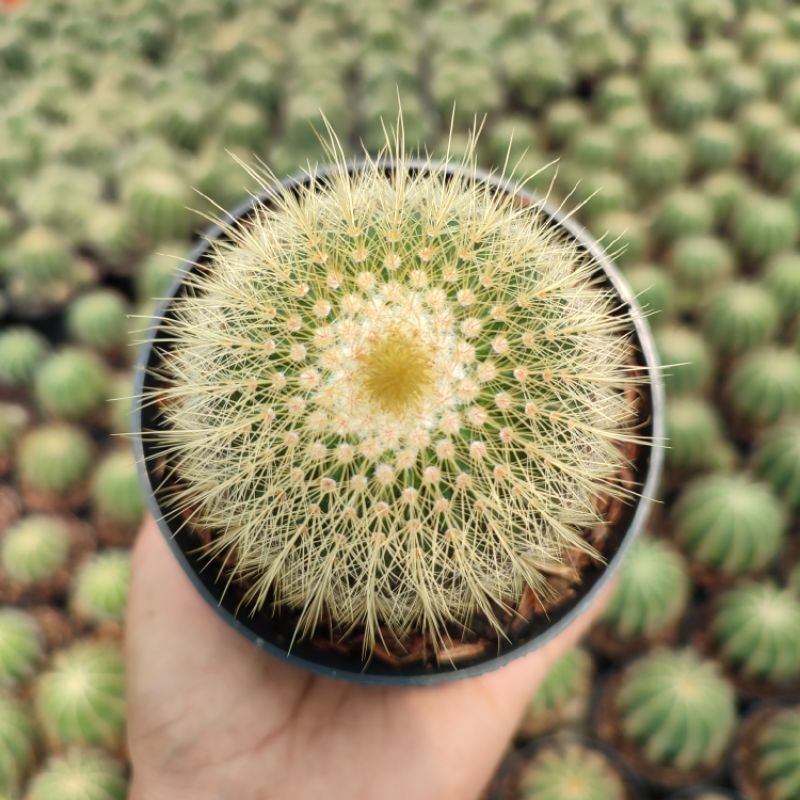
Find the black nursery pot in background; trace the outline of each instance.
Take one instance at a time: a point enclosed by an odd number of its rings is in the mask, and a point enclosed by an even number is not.
[[[377,658],[365,660],[314,640],[292,640],[292,630],[267,608],[253,616],[246,610],[237,611],[240,596],[230,590],[227,580],[197,552],[197,539],[170,514],[164,488],[164,474],[149,434],[163,425],[154,404],[134,403],[133,428],[140,475],[151,512],[175,557],[200,594],[222,619],[264,651],[291,664],[324,675],[363,683],[408,685],[429,684],[479,675],[536,650],[560,634],[591,608],[618,568],[624,555],[645,522],[658,485],[664,455],[658,444],[664,437],[664,396],[653,339],[631,292],[612,261],[582,227],[529,192],[512,187],[515,201],[542,215],[592,257],[597,265],[599,283],[611,288],[620,299],[619,313],[629,315],[632,321],[635,365],[648,377],[640,389],[638,434],[656,443],[653,447],[638,447],[632,465],[636,498],[623,504],[609,528],[603,551],[605,563],[591,562],[582,572],[577,592],[546,613],[533,614],[528,623],[476,656],[454,663],[429,659],[415,663],[392,664]],[[209,260],[210,243],[226,235],[221,227],[212,227],[187,259],[158,310],[137,364],[134,394],[137,398],[156,390],[158,364],[171,347],[169,341],[158,341],[164,319],[170,317],[172,299],[185,291],[184,277]],[[260,203],[269,206],[269,192],[246,202],[228,215],[226,226],[246,222]],[[282,191],[295,193],[312,179],[306,174],[282,181]],[[498,192],[510,192],[509,184],[480,171],[476,177]],[[330,171],[320,168],[312,180],[325,181]],[[406,164],[411,171],[424,169],[423,163],[411,161]],[[444,174],[454,175],[459,168],[447,166]],[[358,172],[358,162],[348,168]]]

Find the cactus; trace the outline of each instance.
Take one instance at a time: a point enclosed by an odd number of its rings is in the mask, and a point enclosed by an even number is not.
[[[130,571],[130,553],[124,550],[108,550],[96,555],[90,560],[82,564],[75,577],[71,588],[70,607],[76,617],[92,624],[98,624],[107,622],[122,623],[125,617]]]
[[[624,150],[630,147],[631,143],[643,135],[649,130],[652,124],[648,110],[645,106],[626,106],[615,111],[608,116],[607,123],[608,127],[618,140],[620,149]]]
[[[663,131],[654,130],[645,134],[637,141],[632,144],[628,157],[627,169],[629,177],[633,186],[645,193],[655,193],[663,191],[679,183],[685,174],[688,166],[688,156],[683,142],[676,137]]]
[[[592,229],[601,240],[603,245],[613,256],[616,262],[624,265],[636,262],[641,258],[647,248],[647,230],[640,216],[636,214],[622,210],[608,212],[596,218],[592,224]]]
[[[597,90],[594,100],[603,114],[607,115],[621,108],[640,105],[643,101],[640,83],[631,75],[619,73],[611,75],[604,80]]]
[[[787,127],[777,132],[767,143],[764,149],[761,164],[761,168],[765,181],[770,185],[777,188],[784,186],[795,176],[800,172],[800,131]]]
[[[6,328],[0,336],[0,388],[15,389],[27,387],[32,383],[41,362],[49,350],[49,346],[45,338],[38,332],[28,326],[15,326]]]
[[[66,424],[59,423],[37,427],[21,439],[18,455],[18,468],[22,488],[49,496],[63,496],[78,488],[87,479],[91,467],[93,450],[91,441],[81,429]]]
[[[683,44],[665,39],[654,41],[650,46],[645,57],[643,81],[648,90],[657,94],[662,92],[679,80],[689,77],[695,70],[695,60],[693,52]]]
[[[629,795],[626,783],[617,766],[601,751],[576,741],[566,740],[545,745],[523,766],[518,779],[518,796],[522,800],[625,800]]]
[[[124,297],[113,289],[99,289],[84,294],[72,301],[67,310],[66,324],[69,335],[80,344],[102,351],[113,351],[124,345],[126,337],[126,320],[127,306]]]
[[[586,712],[594,669],[592,658],[584,648],[573,647],[557,660],[548,671],[544,679],[528,702],[523,719],[518,729],[518,734],[527,737],[532,737],[576,719]]]
[[[551,145],[560,146],[570,142],[584,127],[588,122],[585,107],[574,99],[570,98],[557,100],[549,104],[545,110],[544,128]]]
[[[137,528],[144,514],[144,499],[139,485],[137,466],[132,452],[128,448],[113,451],[106,455],[97,467],[92,482],[91,492],[93,507],[99,519],[131,529]]]
[[[683,130],[688,129],[707,117],[713,112],[716,98],[713,90],[706,80],[695,76],[690,76],[674,82],[667,87],[663,101],[663,114],[668,123],[675,128]]]
[[[664,317],[668,317],[673,309],[675,288],[670,274],[656,265],[642,264],[627,269],[625,275],[629,285],[636,296],[639,305],[652,322],[661,323]]]
[[[702,122],[692,131],[689,142],[691,163],[694,169],[700,171],[710,171],[723,169],[733,166],[740,158],[743,149],[736,128],[729,123],[716,119],[710,119]]]
[[[746,64],[738,64],[719,77],[718,88],[720,110],[730,115],[737,113],[747,104],[762,99],[766,96],[766,85],[761,73],[755,68]]]
[[[189,233],[194,223],[194,216],[190,208],[198,205],[197,196],[190,190],[182,178],[172,170],[166,167],[151,166],[131,171],[125,178],[123,184],[123,198],[135,224],[141,234],[155,241],[184,237]]]
[[[781,134],[787,124],[787,120],[783,108],[772,101],[765,100],[752,103],[746,106],[737,117],[738,126],[741,132],[742,140],[751,152],[759,153],[777,137]]]
[[[664,382],[669,392],[686,393],[702,391],[709,382],[712,372],[712,360],[710,352],[703,337],[689,327],[673,325],[658,329],[655,334],[656,346],[663,367]]]
[[[727,170],[712,173],[704,179],[701,185],[702,190],[712,204],[716,225],[722,225],[728,222],[734,210],[740,206],[747,194],[751,191],[749,183],[739,171]]]
[[[709,78],[717,80],[723,74],[740,62],[740,53],[735,41],[726,37],[718,38],[705,42],[698,54],[700,59],[702,70]]]
[[[223,124],[223,138],[226,146],[242,146],[256,152],[263,152],[268,132],[263,112],[257,105],[244,101],[235,101],[228,104],[221,113]]]
[[[634,748],[638,760],[651,767],[665,768],[686,776],[715,770],[721,763],[735,728],[736,718],[733,690],[711,661],[702,660],[692,649],[655,651],[633,662],[624,670],[614,699],[620,734],[625,745]]]
[[[760,441],[753,455],[753,469],[757,476],[770,486],[772,490],[786,505],[793,512],[800,512],[800,422],[793,421],[769,430]]]
[[[550,595],[546,566],[562,565],[567,549],[592,552],[580,532],[597,517],[592,500],[598,490],[607,491],[621,461],[615,442],[631,438],[631,409],[621,389],[633,380],[626,365],[629,349],[619,334],[629,323],[610,316],[611,296],[588,285],[590,269],[535,211],[515,211],[513,198],[469,177],[470,169],[446,182],[439,167],[411,174],[402,157],[391,176],[372,163],[351,177],[340,159],[329,183],[311,184],[300,207],[294,194],[276,194],[274,210],[260,209],[251,224],[229,230],[232,242],[214,247],[214,268],[187,278],[194,290],[175,299],[162,333],[177,344],[162,387],[148,397],[169,396],[160,430],[150,432],[157,450],[170,453],[182,482],[166,490],[173,497],[192,496],[195,522],[215,532],[207,554],[238,553],[230,568],[249,585],[243,602],[254,610],[269,602],[299,610],[298,636],[310,636],[324,616],[336,627],[364,626],[367,651],[382,628],[394,639],[419,630],[440,646],[445,622],[461,625],[478,611],[498,627],[490,601],[517,604],[526,585],[538,596]],[[524,465],[523,454],[539,453],[536,479]],[[430,526],[441,532],[443,546],[428,552]],[[526,525],[515,525],[509,511],[525,506]],[[296,531],[305,529],[315,545],[298,547]],[[465,163],[474,165],[474,139],[469,142]],[[288,267],[263,272],[264,261]],[[559,342],[568,330],[571,344],[566,351]],[[584,384],[577,375],[605,376]],[[526,386],[538,386],[535,404]],[[198,395],[198,382],[210,388]]]
[[[747,426],[755,428],[763,427],[800,412],[800,355],[787,349],[770,346],[752,351],[741,360],[731,374],[725,389],[728,404],[738,419]]]
[[[779,551],[784,539],[784,515],[781,505],[765,486],[742,475],[712,474],[692,482],[684,491],[673,510],[673,528],[675,537],[687,553],[691,561],[722,577],[736,577],[759,572],[771,564]]]
[[[30,414],[24,406],[8,403],[0,403],[0,475],[5,474],[13,464],[14,454],[17,444],[23,432],[30,422]]]
[[[0,688],[13,688],[25,682],[34,675],[43,657],[44,643],[40,629],[33,617],[21,610],[10,608],[0,608]]]
[[[704,330],[710,341],[717,351],[729,355],[737,355],[764,343],[772,337],[778,327],[779,315],[777,304],[769,292],[756,283],[739,282],[731,284],[719,290],[711,299],[703,314]]]
[[[595,125],[580,130],[571,141],[568,150],[569,157],[583,169],[593,169],[606,168],[612,166],[616,159],[618,146],[616,139],[607,128]]]
[[[710,637],[715,654],[736,675],[748,680],[763,681],[775,686],[800,679],[800,600],[788,590],[779,588],[771,581],[736,587],[718,598],[710,626]]]
[[[137,230],[136,223],[127,209],[115,203],[105,202],[94,205],[86,223],[85,243],[103,262],[112,272],[120,272],[138,249],[141,232]]]
[[[687,567],[683,559],[671,546],[660,540],[641,536],[633,545],[621,569],[619,580],[609,602],[600,617],[600,629],[618,642],[624,644],[652,642],[678,623],[688,606],[690,589]]]
[[[52,757],[32,779],[25,800],[124,800],[127,796],[127,787],[122,766],[108,755],[91,751],[73,750],[61,756]]]
[[[667,444],[666,458],[668,466],[673,469],[684,470],[694,470],[709,466],[709,458],[713,453],[714,446],[722,437],[722,425],[721,420],[714,406],[702,399],[690,395],[672,397],[668,399],[666,418]]]
[[[792,252],[778,254],[769,260],[765,267],[764,274],[765,285],[772,294],[779,307],[784,320],[790,320],[800,313],[800,255]]]
[[[769,716],[756,732],[754,739],[750,744],[754,775],[761,793],[757,795],[764,800],[792,800],[800,796],[800,708],[795,706],[782,709]]]
[[[155,113],[154,124],[171,144],[192,151],[198,149],[209,129],[209,119],[214,107],[213,98],[206,96],[201,92],[188,91],[167,96],[161,100]]]
[[[125,723],[124,672],[122,653],[117,645],[84,640],[56,653],[47,670],[38,676],[34,686],[34,704],[39,723],[51,747],[89,746],[118,747],[122,743]]]
[[[563,186],[565,195],[570,193],[570,199],[580,206],[579,212],[582,218],[590,220],[624,208],[628,201],[630,190],[625,180],[616,171],[605,169],[588,172],[572,165],[564,165],[558,172],[559,183]]]
[[[145,302],[149,303],[164,297],[175,279],[181,265],[180,254],[186,250],[184,243],[174,242],[160,246],[159,251],[148,256],[137,270],[135,275],[136,285],[136,296],[140,303]]]
[[[107,372],[104,362],[96,355],[90,351],[75,347],[64,347],[51,355],[42,363],[36,375],[35,384],[35,392],[37,403],[45,413],[55,418],[74,421],[87,419],[97,413],[103,406],[107,397]]]
[[[35,514],[23,518],[15,523],[5,534],[0,541],[0,565],[6,577],[16,585],[27,587],[45,584],[53,579],[56,574],[65,567],[69,556],[70,544],[69,532],[66,523],[60,518],[47,515]]]
[[[687,189],[683,188],[674,190],[664,196],[658,205],[654,220],[654,228],[661,238],[666,241],[671,241],[682,237],[709,233],[713,225],[713,209],[710,202],[704,194],[694,189]]]
[[[784,86],[800,74],[800,59],[797,52],[797,42],[789,38],[774,38],[765,46],[758,49],[757,61],[762,73],[765,77],[769,91],[774,94],[779,94]]]
[[[669,266],[675,278],[678,295],[677,301],[680,307],[693,310],[704,301],[712,287],[718,286],[726,281],[734,271],[734,262],[733,255],[728,247],[721,239],[711,236],[700,235],[684,237],[676,242],[669,256]]]
[[[791,249],[798,236],[798,223],[794,212],[790,204],[778,198],[753,193],[742,201],[734,213],[733,236],[737,247],[746,258],[756,261],[766,259],[779,252]]]
[[[7,693],[0,693],[0,797],[7,792],[11,795],[20,791],[28,772],[34,763],[36,738],[34,722],[27,706],[17,698]]]

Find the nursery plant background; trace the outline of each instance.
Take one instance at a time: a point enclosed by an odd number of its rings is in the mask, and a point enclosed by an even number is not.
[[[31,0],[0,11],[0,472],[0,798],[116,798],[125,796],[123,635],[130,546],[144,511],[132,452],[118,433],[127,432],[135,343],[213,205],[232,208],[254,188],[229,154],[263,158],[281,175],[318,159],[322,109],[356,154],[383,143],[381,115],[392,121],[402,101],[407,142],[444,154],[453,119],[452,151],[458,153],[476,116],[487,118],[479,145],[483,167],[502,166],[513,131],[512,158],[526,174],[546,166],[532,184],[569,208],[610,247],[651,318],[667,373],[669,447],[663,501],[627,562],[617,594],[587,642],[559,663],[529,707],[501,796],[576,798],[656,797],[702,782],[754,798],[800,799],[800,640],[800,253],[800,9],[776,0],[505,0],[454,4],[425,0],[124,1]],[[552,745],[551,735],[570,736],[570,745]]]

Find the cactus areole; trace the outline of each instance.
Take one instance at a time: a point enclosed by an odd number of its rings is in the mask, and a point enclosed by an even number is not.
[[[390,684],[428,683],[482,673],[545,644],[591,606],[646,517],[661,465],[662,394],[650,333],[626,286],[606,254],[577,224],[510,180],[477,169],[473,151],[460,164],[408,158],[389,147],[374,159],[348,163],[336,144],[329,152],[333,165],[281,181],[269,170],[257,173],[265,190],[210,229],[185,264],[160,309],[138,368],[134,428],[141,472],[151,509],[170,547],[199,591],[224,619],[261,648],[304,668],[357,681]]]

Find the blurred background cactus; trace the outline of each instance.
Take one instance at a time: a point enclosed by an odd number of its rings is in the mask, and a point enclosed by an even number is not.
[[[459,132],[487,113],[478,158],[485,167],[501,166],[513,130],[512,157],[528,172],[560,159],[531,182],[555,201],[584,202],[577,217],[612,248],[650,318],[666,373],[669,432],[667,485],[646,539],[636,546],[612,603],[587,647],[569,655],[530,702],[538,720],[586,732],[591,726],[585,693],[613,679],[656,640],[694,646],[725,673],[743,699],[766,696],[779,707],[793,691],[794,605],[784,590],[800,598],[800,565],[797,425],[800,418],[800,69],[800,12],[790,0],[479,0],[468,5],[438,0],[231,2],[137,0],[101,5],[91,0],[28,0],[0,8],[0,470],[0,549],[16,550],[4,539],[34,514],[56,518],[70,530],[73,557],[25,591],[0,569],[0,687],[11,704],[0,703],[0,795],[15,800],[114,800],[125,795],[125,770],[118,758],[90,748],[54,755],[28,699],[36,678],[75,634],[117,640],[124,615],[128,565],[119,548],[128,546],[143,508],[124,443],[109,434],[129,431],[131,366],[157,300],[165,294],[213,203],[231,209],[255,184],[227,153],[262,158],[279,173],[292,172],[323,155],[309,122],[320,127],[320,109],[336,125],[349,155],[382,143],[381,114],[393,119],[400,90],[408,142],[444,154],[454,100]],[[791,779],[796,729],[790,719],[769,736],[745,734],[753,760],[746,774],[723,767],[709,783],[772,800],[799,796]],[[45,607],[71,616],[58,635]],[[90,712],[119,724],[115,705]],[[645,730],[630,741],[639,753],[650,741]],[[40,560],[32,547],[31,561],[46,572],[52,553]],[[647,784],[645,796],[666,797],[663,787]],[[647,587],[654,557],[665,566]]]

